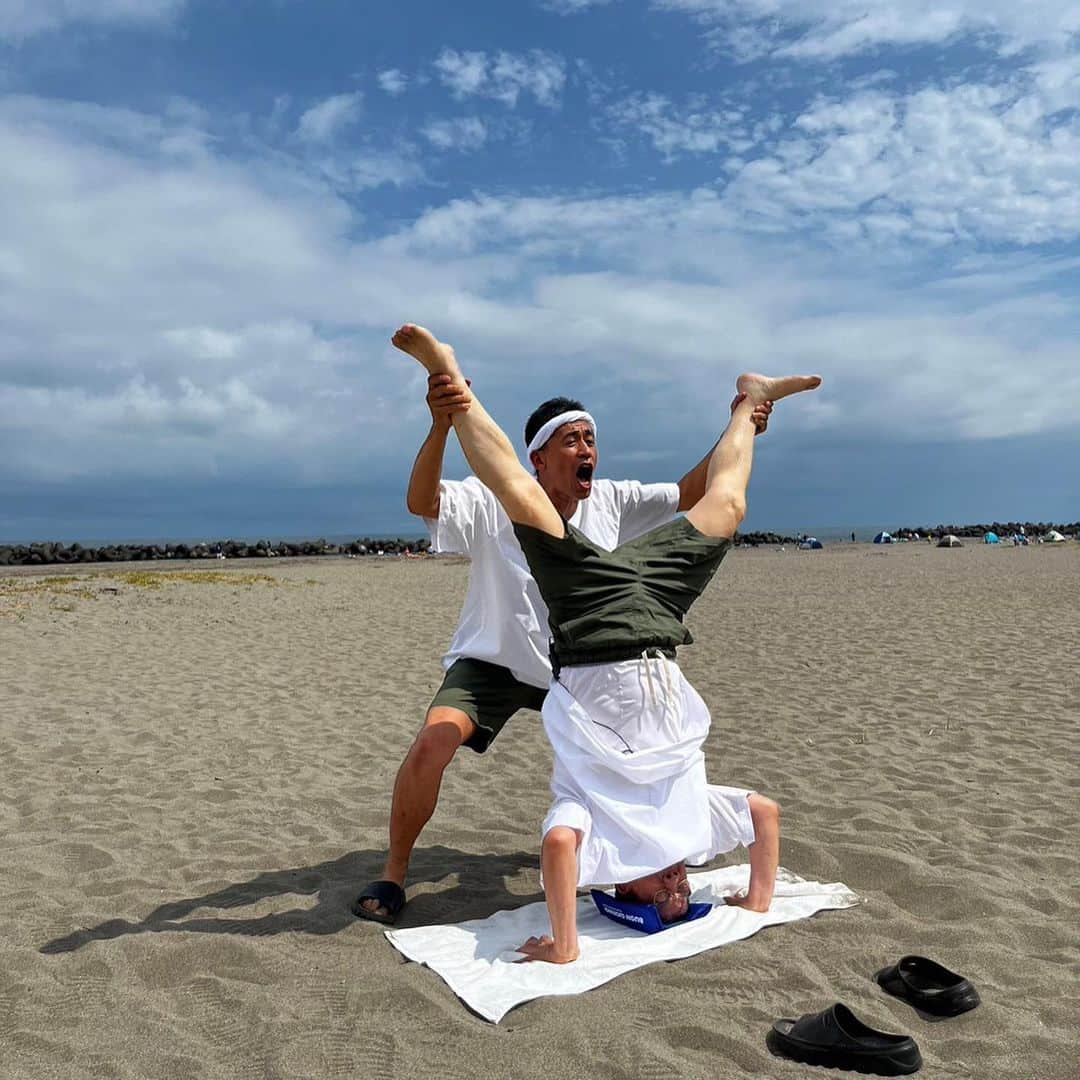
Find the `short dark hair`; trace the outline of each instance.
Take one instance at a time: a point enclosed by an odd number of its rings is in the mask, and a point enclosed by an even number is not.
[[[583,404],[579,401],[565,397],[557,397],[548,400],[537,407],[527,420],[524,431],[526,445],[530,444],[536,433],[551,419],[565,412],[576,410],[580,411],[584,410]]]

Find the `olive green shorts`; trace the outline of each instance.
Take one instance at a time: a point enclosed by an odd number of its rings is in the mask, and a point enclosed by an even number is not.
[[[484,661],[460,657],[446,672],[443,681],[428,709],[442,706],[454,708],[466,714],[476,725],[477,731],[463,744],[478,753],[483,753],[516,711],[523,708],[540,711],[547,691],[524,683],[515,678],[507,668]]]

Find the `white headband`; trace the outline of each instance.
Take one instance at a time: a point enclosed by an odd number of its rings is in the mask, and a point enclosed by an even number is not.
[[[528,444],[527,449],[528,454],[540,449],[551,437],[558,428],[566,424],[578,421],[587,421],[591,427],[595,439],[596,433],[596,422],[588,412],[583,410],[571,410],[558,415],[549,420],[539,429]]]

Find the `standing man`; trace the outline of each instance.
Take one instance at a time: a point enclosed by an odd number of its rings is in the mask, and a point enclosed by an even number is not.
[[[409,512],[425,518],[435,551],[467,553],[472,559],[468,591],[455,635],[443,662],[446,673],[395,779],[389,825],[389,849],[381,878],[363,890],[353,905],[354,915],[386,924],[394,924],[405,904],[404,886],[413,846],[436,808],[443,772],[461,745],[483,754],[514,713],[525,707],[539,712],[550,681],[548,614],[506,515],[493,494],[473,476],[459,482],[442,480],[444,452],[454,413],[468,408],[468,399],[445,374],[430,377],[427,400],[433,423],[413,466],[406,501]],[[704,494],[711,451],[676,484],[593,479],[598,459],[595,422],[579,401],[556,397],[537,407],[525,425],[525,442],[537,481],[562,517],[594,542],[610,550],[670,520],[677,512],[691,508]],[[766,429],[772,404],[756,407],[753,417],[759,433]]]

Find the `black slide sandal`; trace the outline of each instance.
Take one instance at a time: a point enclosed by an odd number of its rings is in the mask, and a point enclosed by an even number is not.
[[[880,986],[888,993],[923,1011],[939,1016],[948,1017],[956,1016],[976,1008],[980,1003],[980,996],[970,981],[940,964],[925,957],[910,955],[902,958],[897,964],[879,971],[875,977]]]
[[[770,1051],[807,1064],[889,1076],[904,1075],[916,1072],[923,1063],[917,1044],[910,1036],[892,1034],[875,1030],[862,1022],[841,1002],[819,1013],[804,1015],[797,1020],[781,1019],[776,1021],[766,1041]]]
[[[395,923],[406,903],[405,892],[397,883],[387,880],[379,880],[370,884],[353,903],[351,910],[356,917],[388,925]],[[388,912],[384,915],[367,910],[361,905],[368,900],[374,900]]]

